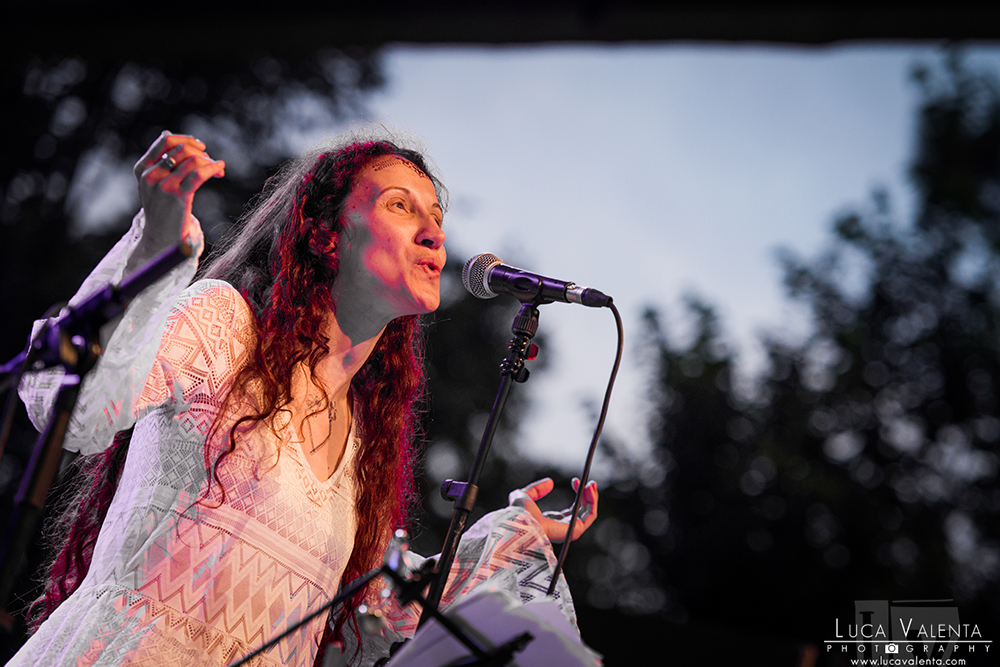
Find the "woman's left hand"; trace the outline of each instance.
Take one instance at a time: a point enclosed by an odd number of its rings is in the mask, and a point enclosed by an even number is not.
[[[539,523],[550,541],[563,541],[566,537],[572,507],[563,510],[542,512],[535,501],[553,491],[554,483],[552,479],[546,478],[535,482],[526,487],[512,491],[509,495],[510,505],[522,505]],[[590,481],[584,490],[578,518],[575,524],[572,539],[577,539],[592,525],[597,516],[598,492],[596,482]],[[579,479],[573,477],[573,487],[575,492],[579,487]]]

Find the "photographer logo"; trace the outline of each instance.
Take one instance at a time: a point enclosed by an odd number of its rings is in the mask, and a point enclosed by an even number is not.
[[[855,600],[854,618],[847,619],[835,618],[833,625],[833,638],[824,641],[827,653],[855,653],[858,658],[893,657],[886,664],[895,661],[897,656],[928,659],[945,664],[965,664],[963,657],[973,657],[981,654],[990,655],[993,641],[985,637],[977,624],[962,621],[953,600]]]

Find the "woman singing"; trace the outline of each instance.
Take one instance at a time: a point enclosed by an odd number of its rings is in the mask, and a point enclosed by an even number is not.
[[[37,629],[10,665],[227,665],[331,600],[341,586],[380,563],[393,529],[405,524],[413,495],[415,405],[425,388],[418,317],[438,308],[440,273],[445,263],[442,187],[420,154],[383,139],[346,139],[285,165],[192,283],[202,245],[200,226],[190,212],[194,194],[208,179],[224,176],[224,163],[211,159],[197,139],[164,132],[134,167],[143,207],[129,232],[82,285],[77,301],[112,281],[123,280],[163,249],[185,240],[197,250],[190,260],[134,300],[122,318],[102,331],[106,352],[83,386],[65,446],[82,454],[81,493],[62,520],[66,536],[31,618]],[[542,578],[555,562],[549,541],[565,539],[566,524],[542,515],[533,501],[551,490],[551,481],[527,487],[510,508],[486,516],[473,530],[489,540],[464,540],[460,559],[476,567],[453,568],[442,606],[485,581],[523,585],[525,562]],[[347,653],[353,664],[372,664],[391,641],[413,633],[418,611],[386,607],[388,627],[380,636],[364,635],[352,620],[359,603],[379,600],[375,582],[330,618],[334,637],[362,641]],[[326,626],[321,617],[259,657],[255,665],[313,665]],[[59,371],[28,376],[19,389],[37,426],[44,422],[58,382]],[[573,537],[578,537],[596,518],[597,487],[587,486],[587,513]],[[573,613],[565,582],[560,582],[560,603],[568,617]],[[519,578],[500,576],[519,558]]]

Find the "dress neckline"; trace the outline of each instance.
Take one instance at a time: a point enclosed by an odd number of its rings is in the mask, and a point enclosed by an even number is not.
[[[315,485],[322,487],[339,487],[346,470],[352,463],[357,449],[356,430],[356,422],[353,418],[344,451],[337,466],[325,481],[319,479],[315,473],[304,450],[305,439],[303,435],[295,425],[290,415],[283,413],[285,423],[279,426],[278,430],[282,444],[291,445],[301,466],[305,469],[306,474]]]

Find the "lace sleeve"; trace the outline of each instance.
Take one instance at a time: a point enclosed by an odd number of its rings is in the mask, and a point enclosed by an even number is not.
[[[197,269],[198,259],[204,245],[200,227],[195,220],[196,237],[192,239],[196,253],[132,301],[108,343],[105,353],[86,377],[64,441],[64,449],[85,454],[99,453],[109,446],[115,433],[134,424],[133,406],[149,372],[158,349],[166,317],[179,292],[190,283]],[[140,210],[127,233],[101,261],[69,302],[71,308],[108,284],[120,282],[129,259],[139,244],[145,225],[145,213]],[[65,373],[62,368],[53,368],[24,375],[18,389],[32,422],[39,431],[44,428]],[[36,321],[31,336],[36,335],[45,322]]]

